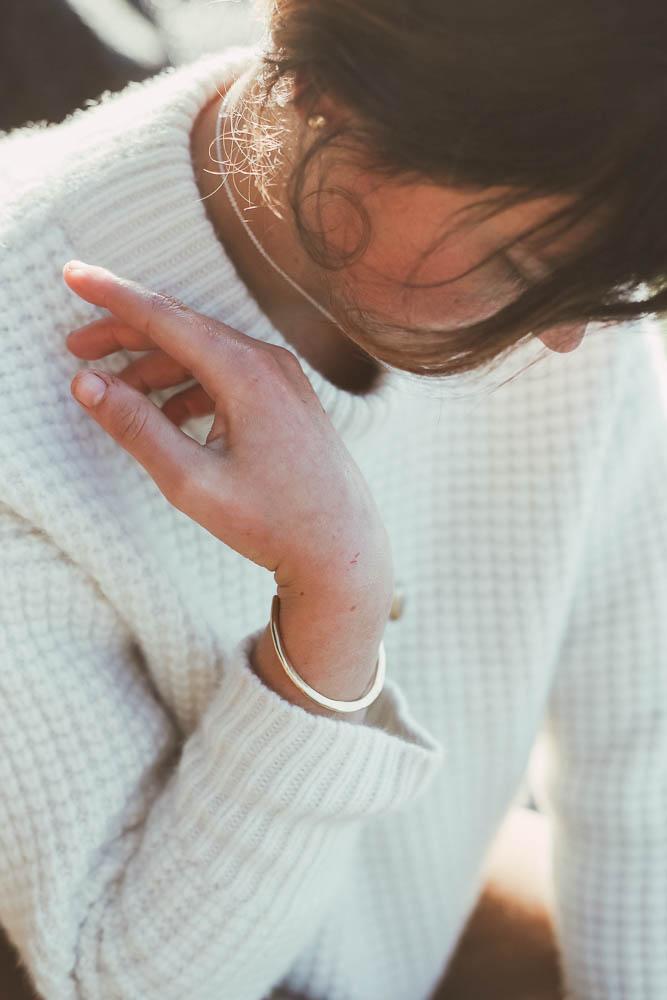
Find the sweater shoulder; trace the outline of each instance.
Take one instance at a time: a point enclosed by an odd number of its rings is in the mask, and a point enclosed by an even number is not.
[[[107,94],[57,125],[34,123],[0,136],[0,383],[13,394],[22,390],[36,392],[48,374],[72,371],[73,359],[66,350],[63,339],[71,329],[93,319],[100,311],[76,297],[62,280],[62,268],[68,259],[87,253],[80,235],[88,226],[98,246],[124,248],[147,223],[147,212],[157,211],[160,205],[147,205],[144,190],[152,185],[151,167],[159,171],[177,155],[184,156],[193,112],[232,67],[246,63],[253,50],[249,47],[235,47],[178,68],[169,68],[147,81],[131,84],[119,93]],[[20,399],[0,394],[0,410],[4,413]]]
[[[3,225],[9,224],[18,215],[21,219],[26,208],[32,206],[38,211],[40,205],[46,203],[52,212],[57,206],[58,198],[69,188],[84,180],[95,160],[94,149],[117,139],[120,128],[124,125],[129,145],[136,127],[145,126],[155,99],[174,72],[171,68],[162,73],[142,83],[132,83],[118,93],[106,92],[71,114],[60,123],[51,123],[44,121],[30,122],[8,133],[0,133],[0,198]]]
[[[236,66],[248,61],[254,50],[249,46],[234,46],[221,52],[204,56],[194,62],[176,67],[168,67],[149,79],[129,84],[119,92],[106,92],[71,114],[60,123],[32,122],[10,132],[0,133],[0,224],[3,228],[16,218],[23,219],[26,210],[39,212],[39,204],[46,203],[51,214],[67,210],[68,201],[94,191],[117,160],[141,162],[150,156],[151,145],[164,140],[165,130],[182,128],[186,123],[188,109],[210,89],[211,81],[222,78]]]

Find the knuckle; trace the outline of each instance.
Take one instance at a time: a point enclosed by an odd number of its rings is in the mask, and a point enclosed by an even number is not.
[[[276,347],[276,357],[282,373],[287,375],[291,380],[295,380],[298,383],[308,380],[305,372],[298,357],[293,352],[286,348],[280,347]]]
[[[254,349],[248,349],[248,359],[249,370],[259,375],[263,378],[269,378],[274,377],[282,371],[279,359],[280,358],[270,346],[269,349],[264,348]]]
[[[147,311],[143,332],[150,336],[160,318],[166,314],[170,314],[181,320],[188,319],[190,312],[187,307],[179,300],[168,294],[149,290],[147,294]]]
[[[123,406],[116,415],[115,425],[115,429],[118,440],[123,444],[130,445],[136,442],[144,433],[148,419],[148,413],[145,407],[131,403]]]
[[[255,351],[252,357],[252,363],[248,370],[252,372],[253,380],[259,379],[275,386],[286,384],[295,368],[294,363],[300,368],[296,359],[289,351],[276,345],[268,345],[268,347]]]
[[[155,325],[157,317],[162,308],[162,299],[158,292],[149,292],[147,299],[147,310],[145,320],[142,331],[145,335],[150,335]]]
[[[271,345],[271,349],[269,353],[275,358],[280,365],[290,369],[292,368],[301,370],[301,366],[299,361],[294,353],[285,347],[278,345]]]
[[[281,369],[269,352],[257,347],[240,343],[232,343],[225,354],[223,363],[226,371],[234,375],[236,391],[236,397],[240,398],[248,393],[257,393],[259,386],[264,392],[277,377],[284,376]]]
[[[202,314],[198,314],[199,325],[204,335],[212,341],[216,342],[220,341],[221,331],[220,325],[212,318]]]
[[[162,292],[153,292],[152,295],[156,305],[163,309],[176,312],[183,312],[187,310],[187,308],[183,302],[170,294]]]

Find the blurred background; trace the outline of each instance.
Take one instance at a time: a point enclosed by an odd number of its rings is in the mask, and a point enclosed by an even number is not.
[[[29,122],[45,121],[56,122],[107,90],[119,90],[129,82],[146,79],[167,66],[190,61],[204,53],[234,45],[250,43],[261,35],[262,25],[253,0],[2,0],[2,31],[0,35],[0,131],[7,131]]]

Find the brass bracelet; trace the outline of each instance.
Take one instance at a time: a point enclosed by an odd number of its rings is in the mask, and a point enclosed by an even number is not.
[[[375,678],[371,687],[363,696],[358,699],[351,701],[333,699],[323,695],[310,686],[294,669],[287,658],[281,639],[278,625],[279,603],[279,597],[276,593],[273,598],[271,608],[271,633],[276,653],[285,671],[296,686],[312,700],[324,707],[338,712],[349,713],[368,707],[379,695],[383,687],[385,676],[386,658],[383,640],[380,643]]]

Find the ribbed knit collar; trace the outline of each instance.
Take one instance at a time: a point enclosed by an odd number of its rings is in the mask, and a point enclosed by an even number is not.
[[[190,135],[197,114],[218,90],[236,60],[248,59],[248,49],[235,48],[167,72],[143,84],[130,86],[121,94],[84,113],[86,140],[78,169],[91,175],[82,180],[83,197],[76,198],[65,225],[81,258],[170,294],[258,339],[285,347],[295,353],[328,415],[340,434],[356,438],[388,416],[396,393],[405,392],[405,386],[394,373],[385,373],[378,389],[362,397],[332,384],[275,328],[242,281],[216,235],[202,203],[191,158]]]

